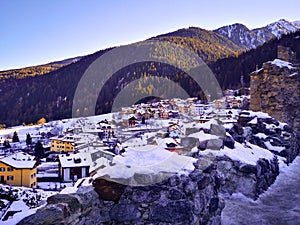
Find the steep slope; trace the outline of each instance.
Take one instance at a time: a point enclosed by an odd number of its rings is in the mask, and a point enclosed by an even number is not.
[[[225,58],[229,56],[235,56],[239,54],[243,49],[238,46],[231,41],[221,35],[215,33],[211,31],[207,31],[207,30],[195,27],[190,27],[186,29],[180,29],[176,31],[165,34],[152,38],[154,40],[160,40],[169,41],[173,43],[178,44],[189,49],[193,51],[201,57],[206,63],[215,61],[221,58]]]
[[[254,32],[250,30],[245,26],[242,24],[237,23],[232,25],[224,26],[213,31],[215,32],[225,37],[226,37],[240,47],[244,49],[251,49],[263,44],[266,41]]]
[[[19,79],[21,78],[32,77],[40,75],[43,75],[58,69],[62,67],[78,61],[83,57],[74,57],[76,58],[64,59],[66,60],[57,61],[42,65],[28,67],[19,69],[15,69],[3,71],[0,71],[0,80],[4,79],[15,78]]]
[[[8,126],[31,122],[35,122],[43,116],[48,120],[58,119],[71,117],[72,104],[75,91],[78,83],[85,71],[92,62],[110,49],[106,49],[84,57],[80,60],[41,76],[29,77],[21,79],[17,79],[13,78],[0,80],[0,123],[4,123]],[[205,58],[212,61],[208,64],[216,76],[222,88],[238,88],[240,85],[241,76],[244,76],[245,83],[249,84],[249,73],[255,70],[256,65],[261,66],[262,63],[276,58],[277,46],[282,45],[291,47],[300,57],[300,37],[300,31],[286,35],[282,35],[281,39],[274,39],[263,45],[239,55],[213,61],[213,56]],[[110,112],[114,99],[124,86],[139,78],[150,74],[154,76],[165,77],[179,84],[192,96],[203,97],[203,93],[191,78],[182,71],[171,66],[161,63],[149,62],[133,64],[122,69],[113,75],[103,88],[99,96],[95,112],[102,113]],[[182,41],[181,44],[192,44],[189,47],[199,54],[201,53],[201,45],[204,44],[199,41],[199,36],[203,37],[210,32],[199,32],[197,28],[176,31],[180,34],[172,33],[155,37],[157,39],[164,40]],[[227,39],[215,33],[214,39],[207,38],[207,41],[214,40],[220,40],[217,43]],[[151,96],[151,88],[142,90],[149,96]],[[85,96],[88,96],[90,90],[88,87],[84,92]],[[205,48],[217,48],[206,43]],[[227,43],[237,46],[229,41]],[[194,44],[200,42],[198,46]]]

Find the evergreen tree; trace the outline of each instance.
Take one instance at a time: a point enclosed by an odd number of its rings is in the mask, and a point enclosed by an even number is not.
[[[31,145],[32,143],[32,139],[29,133],[27,133],[26,139],[26,143],[27,145]]]
[[[6,148],[10,148],[11,147],[9,141],[7,140],[5,140],[3,144],[4,147]]]
[[[12,142],[19,142],[19,138],[17,132],[15,131],[13,135]]]
[[[34,155],[39,158],[43,158],[44,156],[44,149],[42,143],[39,141],[38,141],[35,146],[35,148]]]

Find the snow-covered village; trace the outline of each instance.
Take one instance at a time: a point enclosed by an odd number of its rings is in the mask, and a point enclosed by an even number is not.
[[[112,1],[35,1],[1,1],[0,82],[0,225],[300,225],[300,24],[299,15],[300,1],[287,0],[279,4],[273,1],[196,1],[192,0]]]
[[[47,197],[57,194],[67,194],[76,193],[80,187],[91,186],[96,179],[103,178],[113,180],[124,185],[137,186],[154,185],[168,179],[174,175],[190,174],[197,167],[209,167],[213,163],[226,161],[218,175],[224,190],[230,193],[240,192],[254,199],[272,183],[282,168],[286,168],[296,155],[292,145],[295,138],[290,126],[273,118],[266,113],[249,111],[249,89],[240,90],[226,90],[223,98],[205,104],[196,98],[163,100],[156,102],[140,104],[122,108],[120,112],[82,118],[74,118],[48,122],[44,121],[37,125],[19,126],[1,130],[0,133],[2,142],[0,163],[1,189],[1,224],[9,224],[18,222],[24,217],[36,212],[36,210],[45,205]],[[252,173],[256,176],[263,176],[259,184],[245,178]],[[237,166],[235,178],[231,177],[230,164]],[[271,167],[257,167],[261,160]],[[197,159],[206,160],[204,165],[197,165]],[[142,179],[135,179],[137,174],[147,176]],[[266,175],[262,171],[258,172],[258,168],[268,171]],[[237,185],[231,187],[234,178]]]

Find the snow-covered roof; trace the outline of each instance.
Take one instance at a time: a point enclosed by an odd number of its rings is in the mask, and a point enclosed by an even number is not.
[[[17,153],[11,155],[0,159],[0,162],[2,162],[14,168],[20,169],[21,168],[27,169],[26,168],[30,169],[35,167],[36,162],[35,157],[30,155],[26,153],[21,152],[17,152]]]
[[[64,135],[66,136],[58,137],[60,136],[56,137],[51,137],[50,140],[58,140],[66,142],[74,142],[75,140],[75,139],[74,135]]]
[[[277,66],[281,68],[283,67],[287,67],[288,69],[292,69],[294,68],[290,62],[284,61],[280,59],[276,59],[272,61],[267,62]]]
[[[75,153],[73,154],[63,154],[59,155],[59,160],[61,167],[65,168],[76,167],[84,167],[92,165],[92,162],[90,153]]]

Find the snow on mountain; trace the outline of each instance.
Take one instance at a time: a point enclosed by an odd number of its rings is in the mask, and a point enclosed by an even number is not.
[[[272,39],[273,38],[275,38],[275,36],[267,27],[263,27],[261,28],[257,28],[252,30],[256,35],[257,33],[257,36],[261,37],[264,41],[265,42]]]
[[[294,20],[293,25],[299,29],[300,29],[300,21],[295,21]]]
[[[265,27],[273,33],[277,38],[279,38],[284,34],[291,33],[289,32],[294,32],[298,29],[292,23],[286,20],[282,19],[278,21],[270,24]]]
[[[281,19],[277,21],[267,25],[267,26],[251,30],[242,24],[237,23],[219,28],[213,31],[229,39],[236,44],[241,47],[245,49],[250,49],[255,48],[274,38],[280,38],[282,35],[294,32],[300,29],[300,21],[291,22],[284,19]]]
[[[213,31],[215,32],[222,35],[222,36],[226,37],[236,44],[244,49],[251,49],[263,44],[264,43],[264,39],[262,38],[242,24],[236,23],[236,24],[225,26]]]

